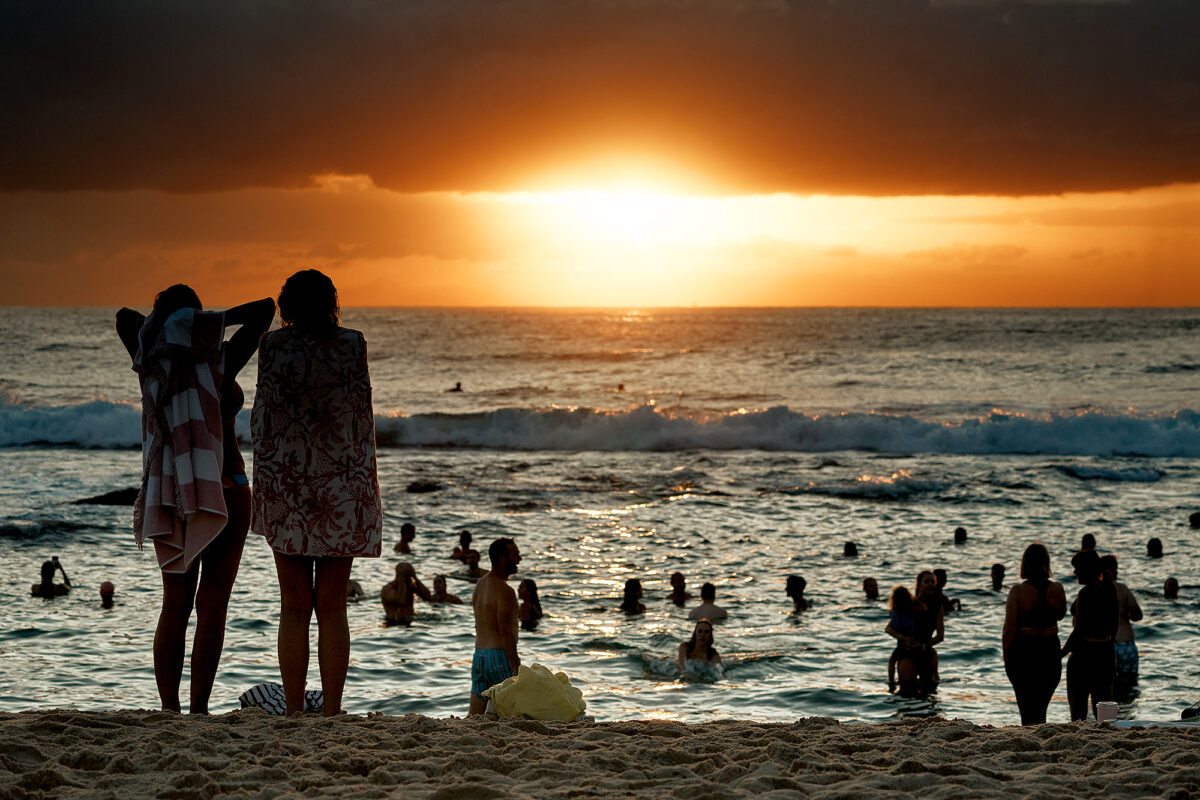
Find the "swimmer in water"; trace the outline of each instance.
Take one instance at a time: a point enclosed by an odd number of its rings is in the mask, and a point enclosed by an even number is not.
[[[431,595],[425,586],[419,581],[411,564],[407,562],[399,562],[395,569],[395,579],[384,586],[381,592],[381,599],[387,621],[393,624],[410,625],[415,612],[413,599],[418,595],[429,602]]]
[[[1001,563],[994,563],[991,568],[991,579],[993,591],[1002,591],[1006,570],[1005,565]]]
[[[103,581],[99,588],[102,607],[107,609],[113,607],[114,603],[115,586],[111,581]]]
[[[456,560],[464,561],[467,553],[471,550],[472,535],[466,529],[460,532],[460,537],[459,545],[455,547],[449,557]]]
[[[356,603],[362,600],[367,594],[359,581],[351,579],[347,583],[347,601]]]
[[[410,546],[415,537],[415,526],[411,523],[404,523],[401,528],[400,533],[400,541],[394,546],[394,552],[402,554],[411,554],[411,550]]]
[[[1163,546],[1161,540],[1155,537],[1148,540],[1147,545],[1147,556],[1150,558],[1163,558]]]
[[[640,602],[643,595],[643,590],[640,580],[636,578],[631,578],[626,581],[624,589],[623,600],[620,606],[621,610],[628,615],[640,614],[646,612],[646,607]]]
[[[52,560],[44,562],[41,567],[41,583],[31,584],[31,596],[49,599],[68,594],[71,587],[69,579],[61,565],[57,556],[53,556]],[[54,579],[56,571],[62,571],[63,584],[54,583]]]
[[[954,532],[954,545],[962,545],[966,543],[967,539],[967,530],[963,527],[957,527]]]
[[[811,607],[811,603],[804,597],[804,593],[807,583],[803,577],[795,575],[787,577],[785,592],[787,596],[792,599],[794,606],[793,613],[807,610]]]
[[[944,589],[948,579],[946,570],[941,568],[933,570],[935,577],[937,586],[937,590],[941,600],[943,612],[947,613],[955,611],[961,611],[961,600],[945,597]]]
[[[879,598],[879,590],[877,581],[872,577],[868,577],[863,580],[862,588],[864,592],[865,596],[868,601],[877,601]]]
[[[729,616],[724,608],[715,605],[715,586],[710,583],[704,583],[701,589],[701,595],[702,603],[689,613],[689,618],[695,620],[701,619],[716,620],[724,620]]]
[[[473,582],[488,574],[488,570],[484,570],[479,566],[480,560],[480,554],[475,550],[468,550],[464,559],[467,568],[465,577]]]
[[[713,645],[713,626],[710,620],[701,618],[697,621],[691,638],[680,644],[676,661],[677,668],[683,673],[699,673],[720,665],[721,661],[720,655]]]
[[[433,603],[460,604],[464,602],[458,597],[447,592],[447,581],[445,575],[438,575],[433,580],[433,593],[428,601]]]
[[[1177,579],[1173,577],[1168,577],[1164,583],[1164,599],[1177,599],[1179,592],[1179,583]]]
[[[843,552],[843,557],[849,558],[858,556],[859,555],[856,543],[852,541],[848,541],[844,543]]]
[[[456,383],[454,387],[445,391],[451,393],[459,393],[463,392],[462,385],[461,381]]]
[[[678,606],[682,606],[689,600],[694,596],[686,591],[686,583],[684,575],[680,572],[674,572],[670,578],[670,583],[673,591],[666,598]]]
[[[540,602],[536,583],[531,579],[524,579],[519,584],[517,594],[520,605],[518,611],[518,616],[522,629],[529,631],[535,630],[540,619],[544,616]]]

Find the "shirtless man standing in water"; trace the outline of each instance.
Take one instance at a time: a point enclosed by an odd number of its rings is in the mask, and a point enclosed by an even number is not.
[[[511,538],[498,538],[489,547],[491,570],[476,583],[472,600],[476,630],[475,648],[471,673],[472,678],[469,715],[483,714],[487,701],[480,695],[489,688],[516,674],[520,663],[517,647],[518,623],[518,606],[515,592],[507,583],[507,578],[516,573],[521,557],[516,543]]]

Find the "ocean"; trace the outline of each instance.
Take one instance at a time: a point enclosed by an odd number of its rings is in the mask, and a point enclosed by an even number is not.
[[[463,715],[467,707],[473,631],[469,606],[419,606],[412,627],[385,627],[377,590],[392,577],[400,525],[411,520],[418,531],[411,560],[425,583],[446,572],[451,591],[469,600],[471,585],[448,555],[464,529],[483,547],[496,536],[513,536],[525,556],[518,577],[536,580],[547,616],[535,632],[521,632],[521,658],[568,672],[598,719],[638,718],[788,720],[817,714],[856,722],[935,714],[994,724],[1017,724],[1018,714],[999,654],[1005,594],[991,590],[989,567],[1003,562],[1013,583],[1025,545],[1042,540],[1070,598],[1077,592],[1068,561],[1085,532],[1120,559],[1121,574],[1146,612],[1136,627],[1142,680],[1121,707],[1124,718],[1173,719],[1200,696],[1200,562],[1187,515],[1200,509],[1200,310],[573,309],[569,310],[345,309],[344,324],[364,331],[369,345],[385,517],[383,558],[357,560],[352,573],[369,595],[349,610],[353,646],[344,706],[352,713]],[[133,545],[130,508],[76,504],[72,501],[139,484],[137,380],[114,333],[112,308],[0,309],[0,603],[0,710],[157,708],[150,652],[161,589],[154,555]],[[923,702],[887,692],[886,592],[932,567],[944,567],[963,611],[947,615],[937,695]],[[251,532],[231,602],[226,644],[212,699],[213,711],[231,710],[244,689],[278,677],[275,649],[278,596],[272,559],[266,544]],[[693,594],[708,580],[731,616],[714,631],[726,670],[716,681],[681,680],[671,662],[692,629],[685,612],[665,600],[673,571],[683,571]],[[57,554],[76,589],[51,602],[28,596],[41,562]],[[646,614],[629,617],[618,611],[622,586],[632,576],[644,583]],[[812,609],[793,615],[783,584],[792,573],[806,577]],[[253,360],[241,379],[249,398],[238,429],[245,438],[255,378]],[[97,586],[108,579],[118,587],[116,607],[101,609]],[[1050,720],[1066,722],[1065,675],[1049,711]],[[876,577],[884,599],[870,603],[859,588],[867,576]],[[1162,599],[1167,576],[1180,579],[1180,600]],[[1148,538],[1162,539],[1165,558],[1146,557]],[[857,542],[859,557],[843,558],[843,542]],[[968,542],[954,546],[952,531],[962,525]]]

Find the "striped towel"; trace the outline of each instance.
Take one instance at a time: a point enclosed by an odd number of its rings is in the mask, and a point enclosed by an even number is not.
[[[155,542],[160,568],[165,572],[186,572],[196,557],[224,529],[228,516],[221,480],[223,455],[223,428],[219,404],[219,388],[223,370],[224,315],[220,312],[204,312],[188,308],[175,311],[162,321],[152,312],[139,335],[139,350],[133,362],[142,384],[142,434],[143,468],[142,485],[134,508],[134,530],[139,549],[147,537]]]
[[[283,686],[276,682],[268,682],[252,687],[238,697],[242,708],[253,707],[261,708],[274,715],[284,715],[286,711],[286,700]],[[304,693],[305,712],[312,713],[318,713],[322,711],[324,706],[323,693],[319,690],[309,690]]]

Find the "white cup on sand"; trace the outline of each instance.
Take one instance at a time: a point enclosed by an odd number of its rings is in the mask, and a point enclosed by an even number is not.
[[[1101,723],[1109,721],[1114,721],[1117,719],[1119,707],[1118,703],[1111,701],[1101,701],[1096,704],[1096,716],[1097,722]]]

